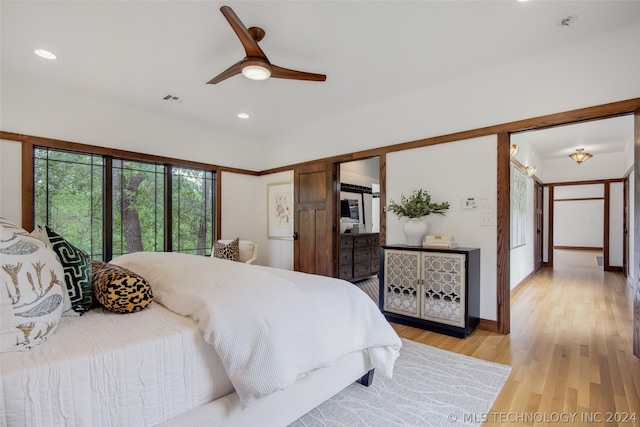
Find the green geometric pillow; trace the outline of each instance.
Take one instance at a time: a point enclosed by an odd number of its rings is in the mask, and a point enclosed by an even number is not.
[[[53,249],[57,255],[63,267],[67,292],[71,301],[71,309],[79,316],[83,314],[91,308],[93,301],[91,260],[88,254],[77,248],[53,231],[50,227],[46,226],[46,231]]]

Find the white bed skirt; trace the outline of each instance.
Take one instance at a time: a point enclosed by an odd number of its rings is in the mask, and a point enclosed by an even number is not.
[[[212,402],[198,407],[188,412],[171,419],[161,424],[162,427],[183,427],[187,425],[197,427],[253,427],[257,426],[266,427],[285,427],[323,402],[335,395],[367,373],[371,369],[365,351],[358,351],[345,356],[332,366],[316,370],[300,379],[287,389],[279,391],[260,399],[246,409],[241,409],[240,401],[236,393],[232,393]]]

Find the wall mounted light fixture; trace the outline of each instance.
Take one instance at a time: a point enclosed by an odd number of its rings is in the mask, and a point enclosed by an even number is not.
[[[513,158],[518,151],[519,148],[518,145],[514,144],[512,144],[510,150],[510,158]]]

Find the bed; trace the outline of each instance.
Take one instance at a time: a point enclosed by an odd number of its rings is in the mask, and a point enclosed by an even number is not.
[[[325,277],[193,255],[144,252],[117,257],[112,263],[144,277],[153,291],[153,303],[139,313],[117,314],[101,308],[93,308],[80,317],[62,317],[56,331],[43,342],[27,351],[13,351],[0,354],[2,414],[0,425],[77,426],[148,426],[152,425],[285,426],[357,380],[375,370],[377,375],[390,376],[401,345],[400,340],[368,296],[348,282]]]

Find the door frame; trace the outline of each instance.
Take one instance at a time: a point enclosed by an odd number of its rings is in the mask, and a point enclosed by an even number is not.
[[[533,130],[539,130],[551,127],[605,119],[635,114],[634,134],[635,148],[635,165],[640,165],[640,108],[632,102],[628,104],[622,102],[593,107],[545,116],[528,121],[523,126],[518,122],[506,124],[507,129],[497,132],[497,269],[496,274],[497,314],[497,331],[502,334],[510,334],[510,188],[510,150],[511,146],[510,135],[514,133]],[[634,257],[635,266],[640,267],[640,209],[634,209],[635,218],[634,243],[635,252]],[[635,167],[635,206],[640,202],[640,167]],[[634,305],[636,312],[636,318],[640,319],[640,274],[636,274],[638,293],[637,301]],[[552,236],[553,224],[551,220],[553,213],[553,203],[549,202],[548,210],[550,215],[548,228],[549,236]],[[548,263],[553,266],[553,251],[548,252]],[[640,357],[640,332],[638,333],[637,356]],[[549,200],[553,200],[553,187],[550,187]],[[640,331],[640,324],[633,329]]]

